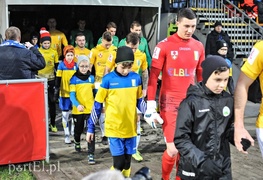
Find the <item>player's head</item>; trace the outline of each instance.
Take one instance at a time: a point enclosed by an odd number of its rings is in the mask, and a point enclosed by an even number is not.
[[[112,36],[115,36],[117,28],[117,26],[114,22],[110,22],[107,24],[106,31],[110,32]]]
[[[203,80],[202,81],[206,86],[209,89],[214,93],[217,94],[219,94],[224,90],[227,85],[229,77],[229,67],[226,61],[223,57],[216,55],[210,55],[202,62],[201,67],[202,65],[202,76]]]
[[[104,48],[109,49],[112,44],[112,36],[110,32],[106,31],[105,31],[102,36],[102,43],[101,44]]]
[[[77,35],[75,37],[75,41],[76,45],[80,47],[80,48],[84,48],[85,46],[86,41],[85,36],[83,33],[77,33]]]
[[[130,26],[130,32],[133,32],[138,34],[139,36],[141,33],[142,27],[140,23],[137,21],[133,21],[131,25]]]
[[[177,23],[176,23],[178,27],[177,33],[179,37],[183,38],[181,39],[186,39],[186,40],[191,38],[194,33],[195,29],[196,29],[197,19],[196,14],[189,8],[184,8],[180,10],[177,15]]]
[[[131,48],[126,46],[122,46],[117,49],[116,59],[115,62],[117,65],[116,70],[119,74],[123,76],[127,76],[130,71],[134,61],[134,54]]]
[[[126,37],[126,46],[130,47],[133,51],[134,52],[137,50],[139,45],[140,39],[139,35],[136,33],[134,33],[130,32]]]

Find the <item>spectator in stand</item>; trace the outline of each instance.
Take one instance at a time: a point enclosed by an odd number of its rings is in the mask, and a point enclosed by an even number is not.
[[[34,78],[37,73],[37,71],[44,68],[46,64],[44,58],[38,49],[34,48],[34,46],[30,43],[25,41],[25,45],[24,45],[20,43],[21,39],[21,32],[19,28],[12,26],[5,31],[5,39],[6,39],[0,46],[0,80],[19,79],[29,79]]]
[[[49,19],[48,20],[47,25],[49,26],[49,30],[51,37],[51,48],[52,48],[58,52],[58,56],[60,60],[62,57],[62,44],[64,47],[68,45],[68,42],[64,33],[56,29],[57,23],[55,18],[51,18]]]
[[[258,8],[257,4],[253,3],[256,1],[252,0],[244,0],[244,2],[240,4],[240,6],[245,12],[248,16],[249,17],[254,20],[258,17]]]
[[[90,49],[92,49],[94,47],[93,38],[93,34],[91,30],[87,29],[85,29],[86,24],[86,20],[82,19],[80,19],[77,24],[78,24],[78,29],[75,29],[71,31],[70,36],[70,44],[74,46],[75,48],[76,44],[77,46],[76,39],[77,34],[82,33],[85,37],[86,42],[85,43],[85,48]]]
[[[107,24],[106,31],[107,31],[111,33],[112,39],[112,44],[116,47],[118,47],[119,41],[119,39],[116,35],[117,26],[114,22],[110,22]],[[97,44],[101,44],[102,42],[102,37],[100,37]]]
[[[227,63],[229,67],[230,72],[229,75],[228,83],[226,88],[227,92],[228,92],[232,95],[234,95],[234,82],[232,76],[232,64],[230,60],[226,57],[228,51],[228,47],[227,43],[223,40],[218,40],[216,43],[217,51],[217,55],[218,55],[224,58]]]
[[[232,63],[234,56],[231,41],[230,43],[230,38],[227,33],[222,30],[222,23],[220,21],[216,21],[214,25],[214,30],[211,31],[207,36],[205,48],[205,52],[206,56],[210,54],[211,55],[217,55],[217,50],[215,41],[216,42],[218,40],[224,40],[226,41],[228,45],[228,50],[227,57]]]

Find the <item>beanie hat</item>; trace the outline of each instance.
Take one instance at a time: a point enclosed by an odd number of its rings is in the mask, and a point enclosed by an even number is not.
[[[228,47],[228,45],[225,40],[217,40],[216,43],[216,51],[217,51],[223,47]]]
[[[116,64],[124,62],[134,62],[134,54],[131,48],[126,46],[121,46],[123,47],[119,47],[117,50],[117,53],[115,62]]]
[[[222,23],[220,21],[216,21],[214,25],[214,27],[221,26],[222,28]]]
[[[45,29],[47,28],[43,27],[40,29],[40,43],[44,43],[43,42],[48,40],[48,41],[52,42],[51,41],[50,33]]]
[[[74,47],[72,45],[68,45],[64,47],[63,52],[63,54],[65,57],[68,52],[73,52],[71,53],[75,54]]]
[[[78,61],[77,62],[78,67],[79,65],[82,61],[87,61],[89,65],[89,62],[90,64],[89,57],[85,55],[79,55],[77,58]]]
[[[214,71],[221,67],[226,67],[230,68],[229,67],[226,61],[223,57],[216,55],[210,55],[202,62],[201,67],[202,65],[202,76],[204,85],[206,83],[208,79]]]
[[[32,33],[30,36],[30,40],[35,39],[33,38],[37,38],[38,40],[39,36],[37,33]]]

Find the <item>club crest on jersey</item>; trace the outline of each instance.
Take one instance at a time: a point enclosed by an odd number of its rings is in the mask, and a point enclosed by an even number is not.
[[[136,61],[137,66],[140,66],[140,60],[139,59],[137,60]]]
[[[171,55],[172,59],[176,60],[174,59],[176,59],[178,55],[178,51],[171,51]]]
[[[102,53],[99,53],[98,56],[100,58],[102,58]]]
[[[133,88],[135,85],[136,87],[136,81],[137,80],[133,79],[131,80]]]

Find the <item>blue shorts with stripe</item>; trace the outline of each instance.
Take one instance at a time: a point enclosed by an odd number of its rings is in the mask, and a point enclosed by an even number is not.
[[[72,110],[72,103],[70,99],[71,98],[60,97],[59,100],[59,106],[62,111],[67,111]]]
[[[109,137],[109,145],[110,151],[112,156],[118,156],[126,154],[130,154],[131,155],[136,153],[136,135],[135,137],[129,138],[113,138]]]

